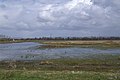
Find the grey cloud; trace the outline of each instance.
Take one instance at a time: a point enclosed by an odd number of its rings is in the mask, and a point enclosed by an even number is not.
[[[120,9],[120,1],[118,0],[75,0],[0,0],[0,29],[3,29],[4,26],[6,30],[8,28],[12,30],[20,30],[24,32],[26,31],[28,33],[32,35],[33,32],[30,31],[34,30],[34,34],[36,34],[40,31],[42,30],[44,31],[46,30],[50,33],[48,30],[55,30],[56,34],[57,34],[57,30],[67,30],[67,32],[74,30],[78,31],[80,34],[87,35],[87,34],[90,35],[101,34],[106,32],[106,35],[113,35],[111,34],[115,32],[113,31],[119,31],[114,28],[116,28],[120,30],[120,23],[119,25],[120,19],[120,13],[119,15]],[[116,33],[116,35],[119,35],[120,33]]]

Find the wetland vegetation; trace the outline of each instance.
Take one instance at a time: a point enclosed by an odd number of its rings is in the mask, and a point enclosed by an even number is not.
[[[2,44],[0,48],[1,52],[0,53],[1,57],[0,66],[0,80],[120,80],[120,55],[119,51],[120,45],[120,41],[118,40],[14,40],[16,41],[10,40],[0,40],[0,43],[7,43],[6,45]],[[13,59],[8,60],[2,57],[3,56],[7,56],[8,53],[10,55],[7,57],[11,57]],[[25,43],[19,44],[17,43],[21,43],[22,42],[36,42],[34,43]],[[16,55],[17,53],[17,57],[13,57],[13,55]],[[11,43],[14,43],[11,48]],[[36,43],[39,43],[43,45],[39,45]],[[22,58],[17,60],[16,58]],[[32,49],[30,48],[34,48],[34,50]],[[23,48],[25,49],[20,49]],[[39,59],[42,58],[44,59]]]
[[[101,59],[100,57],[99,59],[96,57],[99,57],[100,55],[93,58],[85,59],[69,59],[71,58],[65,59],[54,59],[50,60],[34,61],[1,61],[0,64],[0,79],[3,80],[41,80],[60,80],[58,79],[65,80],[119,80],[120,78],[120,55],[101,55]]]

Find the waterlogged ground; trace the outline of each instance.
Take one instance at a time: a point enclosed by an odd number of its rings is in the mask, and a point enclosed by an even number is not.
[[[120,80],[120,51],[118,43],[111,42],[109,43],[98,43],[93,44],[93,42],[89,44],[90,43],[79,43],[81,44],[75,42],[75,43],[66,43],[61,42],[53,43],[50,42],[41,44],[34,42],[25,42],[21,43],[14,43],[0,44],[0,80]]]
[[[120,54],[120,49],[114,48],[107,49],[91,48],[87,47],[89,48],[75,47],[76,46],[72,47],[67,47],[55,48],[43,47],[45,48],[41,47],[45,45],[46,44],[42,44],[33,42],[24,42],[22,43],[12,43],[4,44],[0,44],[0,60],[42,60],[51,59],[66,58],[87,58],[91,56],[89,55],[100,54],[110,54],[115,55]]]

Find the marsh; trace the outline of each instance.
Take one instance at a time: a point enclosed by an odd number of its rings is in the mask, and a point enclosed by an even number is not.
[[[50,59],[65,58],[88,58],[91,56],[89,55],[98,54],[111,54],[113,55],[120,54],[120,49],[118,48],[119,49],[113,48],[102,49],[98,48],[90,47],[84,48],[86,47],[80,47],[80,44],[79,47],[74,45],[73,47],[52,47],[51,49],[51,46],[47,47],[43,47],[46,46],[47,46],[47,44],[43,44],[35,42],[23,42],[21,43],[14,43],[0,44],[0,60],[41,60]]]

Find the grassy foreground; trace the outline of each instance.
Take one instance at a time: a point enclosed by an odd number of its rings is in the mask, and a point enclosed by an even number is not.
[[[0,80],[120,80],[120,55],[102,55],[104,56],[97,55],[101,58],[95,57],[97,58],[81,59],[69,59],[71,58],[65,59],[54,59],[50,60],[36,61],[1,61],[0,64]]]
[[[105,73],[93,72],[77,71],[41,71],[33,70],[29,71],[25,70],[1,70],[0,73],[0,80],[120,80],[120,74],[116,73]]]

